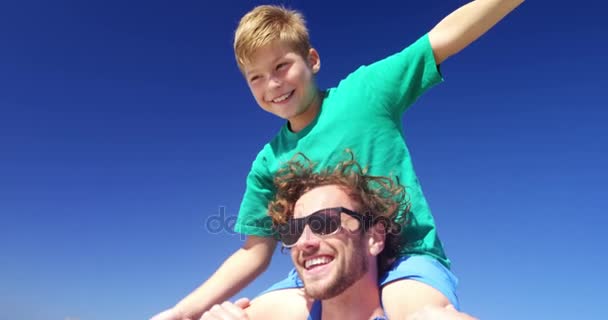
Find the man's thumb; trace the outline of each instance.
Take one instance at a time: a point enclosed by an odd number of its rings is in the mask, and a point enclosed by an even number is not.
[[[250,300],[247,298],[241,298],[234,302],[234,305],[243,309],[248,308],[250,304]]]

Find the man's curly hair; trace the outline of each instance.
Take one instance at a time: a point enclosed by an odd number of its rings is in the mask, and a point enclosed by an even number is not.
[[[383,222],[385,229],[385,246],[378,258],[378,269],[379,275],[385,272],[390,266],[401,249],[399,239],[401,227],[404,223],[403,218],[406,214],[401,215],[400,221],[396,220],[400,211],[408,212],[409,206],[405,200],[405,190],[403,186],[396,183],[389,177],[372,176],[367,174],[367,168],[363,168],[355,159],[353,153],[347,149],[350,159],[339,163],[335,167],[315,172],[315,164],[302,153],[297,154],[278,171],[274,178],[274,182],[276,190],[275,197],[269,204],[269,213],[275,226],[286,223],[293,216],[295,204],[302,195],[314,188],[327,185],[336,185],[342,187],[360,207],[355,209],[363,215],[371,217],[372,225]],[[364,226],[359,230],[366,231]]]

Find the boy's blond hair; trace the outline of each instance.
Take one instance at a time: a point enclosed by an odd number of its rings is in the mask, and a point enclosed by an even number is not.
[[[237,62],[241,71],[245,65],[251,62],[251,58],[256,50],[275,41],[279,41],[283,44],[288,46],[303,57],[306,58],[311,47],[309,39],[309,35],[303,15],[297,11],[288,9],[282,6],[268,5],[262,5],[256,7],[242,17],[238,26],[235,32],[234,45],[234,50]]]

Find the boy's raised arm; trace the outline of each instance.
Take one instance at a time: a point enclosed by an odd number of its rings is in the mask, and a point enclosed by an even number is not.
[[[461,7],[449,15],[436,25],[429,33],[429,38],[436,62],[439,65],[449,57],[459,52],[486,32],[510,12],[525,0],[475,0]]]
[[[223,302],[241,290],[266,269],[270,262],[273,252],[276,247],[277,241],[270,237],[266,237],[248,236],[244,245],[227,259],[213,275],[204,283],[183,299],[173,308],[160,313],[153,317],[151,320],[168,320],[199,319],[203,313],[205,311],[215,304]]]

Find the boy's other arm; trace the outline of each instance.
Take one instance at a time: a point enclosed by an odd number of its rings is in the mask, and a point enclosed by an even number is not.
[[[199,319],[202,314],[212,306],[220,303],[228,299],[233,295],[237,293],[245,287],[264,271],[268,266],[277,243],[277,241],[271,237],[248,236],[246,241],[242,247],[229,257],[209,279],[187,296],[171,309],[157,315],[151,320],[166,320]]]
[[[520,5],[524,0],[475,0],[461,7],[446,17],[429,32],[429,39],[437,65],[439,65],[449,57],[459,52],[481,36],[510,12]]]

